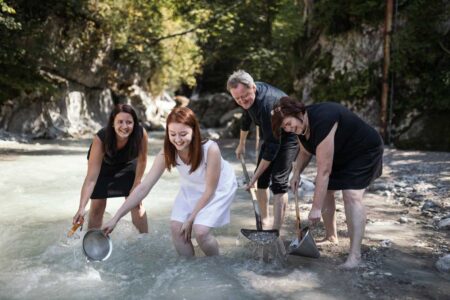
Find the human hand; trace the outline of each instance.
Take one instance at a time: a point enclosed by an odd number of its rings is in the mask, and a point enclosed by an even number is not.
[[[301,183],[301,179],[299,174],[298,176],[294,174],[293,175],[290,181],[290,187],[293,193],[296,194],[298,191],[298,187],[299,187]]]
[[[185,240],[186,242],[190,241],[191,237],[192,228],[194,220],[189,218],[183,224],[180,230],[180,234],[184,235]]]
[[[104,234],[108,236],[114,229],[117,223],[117,221],[113,218],[103,225],[101,230],[105,233]]]
[[[245,153],[245,145],[244,145],[240,143],[239,144],[236,149],[235,151],[237,159],[239,160],[241,159],[241,155],[244,155]]]
[[[82,225],[84,222],[84,218],[85,212],[84,208],[80,208],[74,216],[73,219],[73,225],[78,224]]]
[[[309,213],[308,218],[309,222],[313,225],[319,222],[321,218],[321,209],[318,209],[313,207]]]
[[[250,189],[256,189],[255,183],[256,185],[256,178],[255,180],[253,176],[250,181],[250,182],[245,185],[244,189],[249,192],[252,190]]]

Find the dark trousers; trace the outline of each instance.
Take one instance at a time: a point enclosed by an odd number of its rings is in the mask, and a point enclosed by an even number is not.
[[[281,146],[274,160],[270,164],[269,166],[259,178],[257,184],[257,189],[264,189],[268,188],[270,183],[270,188],[273,194],[283,194],[287,192],[289,188],[289,176],[294,162],[298,154],[299,148],[297,138],[292,136],[283,134],[281,140]],[[258,166],[261,160],[265,145],[262,143],[258,159]]]

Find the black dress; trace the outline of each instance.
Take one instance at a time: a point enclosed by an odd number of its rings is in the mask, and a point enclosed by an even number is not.
[[[90,199],[102,199],[116,197],[127,197],[129,194],[134,182],[135,178],[138,157],[139,155],[139,149],[130,149],[131,145],[129,142],[112,157],[105,153],[98,178]],[[100,140],[104,143],[106,134],[105,128],[102,128],[97,134]],[[140,138],[142,138],[143,127],[139,126]],[[89,160],[90,152],[92,145],[91,145],[87,156]]]
[[[355,114],[340,104],[332,102],[327,102],[310,105],[306,107],[310,129],[310,135],[308,140],[303,136],[299,136],[300,141],[305,149],[312,154],[316,155],[316,148],[330,132],[334,124],[337,123],[337,127],[334,140],[334,154],[333,158],[332,171],[329,179],[328,190],[362,189],[367,187],[372,181],[381,175],[382,167],[383,143],[381,138],[377,131],[361,119]]]

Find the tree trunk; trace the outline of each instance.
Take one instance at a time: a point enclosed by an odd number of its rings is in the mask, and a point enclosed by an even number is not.
[[[389,134],[387,126],[387,109],[388,105],[389,85],[389,79],[390,57],[390,51],[392,27],[392,23],[393,9],[394,0],[387,0],[386,3],[385,28],[384,29],[384,55],[382,87],[381,104],[381,111],[380,122],[381,124],[380,133],[384,140],[387,141]]]

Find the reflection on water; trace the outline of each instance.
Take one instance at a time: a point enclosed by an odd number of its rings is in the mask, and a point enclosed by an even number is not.
[[[127,215],[112,232],[113,252],[106,262],[87,262],[80,247],[86,228],[69,239],[66,234],[71,227],[71,219],[78,206],[79,192],[86,170],[86,153],[87,143],[73,143],[45,145],[41,150],[31,145],[29,151],[16,151],[13,156],[4,149],[0,153],[0,227],[0,299],[213,299],[310,299],[346,299],[324,287],[324,275],[318,275],[317,268],[324,269],[320,264],[311,267],[311,259],[286,260],[279,242],[262,247],[253,244],[239,234],[240,228],[251,228],[255,226],[251,203],[246,191],[239,191],[232,207],[232,224],[214,231],[221,246],[221,256],[206,258],[196,246],[197,258],[185,259],[177,256],[171,241],[169,223],[171,206],[178,189],[177,172],[165,173],[161,180],[144,202],[149,220],[150,234],[139,235]],[[117,210],[123,200],[118,198],[108,200],[106,220]],[[225,157],[232,162],[237,174],[241,176],[239,163],[231,161],[235,147],[223,147]],[[150,143],[149,165],[161,143],[157,147]]]

